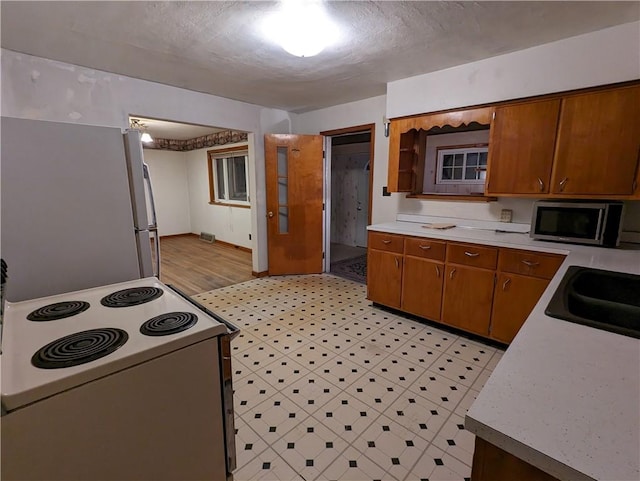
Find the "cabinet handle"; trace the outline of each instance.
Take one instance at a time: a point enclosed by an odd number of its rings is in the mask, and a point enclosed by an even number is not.
[[[471,257],[476,257],[480,255],[480,253],[475,253],[466,251],[464,252],[466,256]]]
[[[510,277],[509,279],[508,277],[504,282],[502,286],[503,291],[505,291],[507,287],[511,281]]]
[[[390,244],[391,242],[391,240],[382,240],[382,243],[386,245]]]
[[[565,178],[561,180],[559,184],[560,188],[560,192],[563,192],[565,186],[568,180],[569,180],[568,177],[565,177]]]
[[[397,257],[394,257],[395,262],[396,266],[396,268],[399,268],[399,261]]]
[[[450,275],[449,274],[450,279],[453,279],[454,274],[456,271],[455,267],[454,269],[451,270]]]
[[[438,266],[435,266],[436,271],[436,275],[438,279],[440,276],[440,270]]]
[[[427,250],[431,249],[431,246],[429,245],[419,245],[419,248],[423,250]]]
[[[539,184],[540,190],[540,192],[543,192],[544,190],[544,183],[540,177],[538,177],[537,180]]]
[[[521,262],[527,266],[530,267],[534,267],[539,265],[539,262],[534,262],[526,260],[522,260]]]

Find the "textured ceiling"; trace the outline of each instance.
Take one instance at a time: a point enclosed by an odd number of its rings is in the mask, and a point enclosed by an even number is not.
[[[263,38],[258,27],[261,19],[277,7],[277,2],[143,2],[23,2],[1,1],[1,47],[25,53],[294,112],[301,112],[384,94],[387,82],[434,71],[637,20],[640,16],[640,2],[562,2],[495,2],[351,1],[326,3],[329,13],[339,25],[343,33],[339,44],[313,58],[295,58]]]

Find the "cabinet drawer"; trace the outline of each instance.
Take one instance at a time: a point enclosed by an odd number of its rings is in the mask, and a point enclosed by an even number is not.
[[[506,272],[525,275],[547,279],[551,279],[554,275],[564,260],[564,256],[551,254],[545,254],[529,251],[525,251],[510,249],[500,249],[499,260],[499,270]]]
[[[498,249],[490,247],[480,246],[476,244],[460,244],[449,242],[447,250],[447,262],[452,263],[466,265],[488,269],[495,269],[497,263]]]
[[[369,232],[368,243],[368,248],[392,252],[401,253],[403,252],[404,236],[377,232]]]
[[[425,258],[442,261],[446,260],[445,259],[446,243],[425,238],[407,237],[405,240],[405,254],[408,255]]]

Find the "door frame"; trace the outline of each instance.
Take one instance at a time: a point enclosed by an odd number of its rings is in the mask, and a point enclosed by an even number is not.
[[[325,209],[323,222],[324,240],[324,249],[323,272],[330,272],[330,263],[331,255],[330,251],[331,237],[331,159],[332,137],[348,134],[370,132],[369,178],[368,218],[367,219],[368,225],[371,225],[372,213],[373,182],[374,168],[375,123],[371,123],[350,127],[319,132],[325,137],[324,144],[324,201]]]

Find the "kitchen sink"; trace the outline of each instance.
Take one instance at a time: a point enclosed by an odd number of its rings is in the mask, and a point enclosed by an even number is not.
[[[549,316],[632,337],[640,338],[640,275],[636,275],[576,266],[570,266],[544,312]]]

